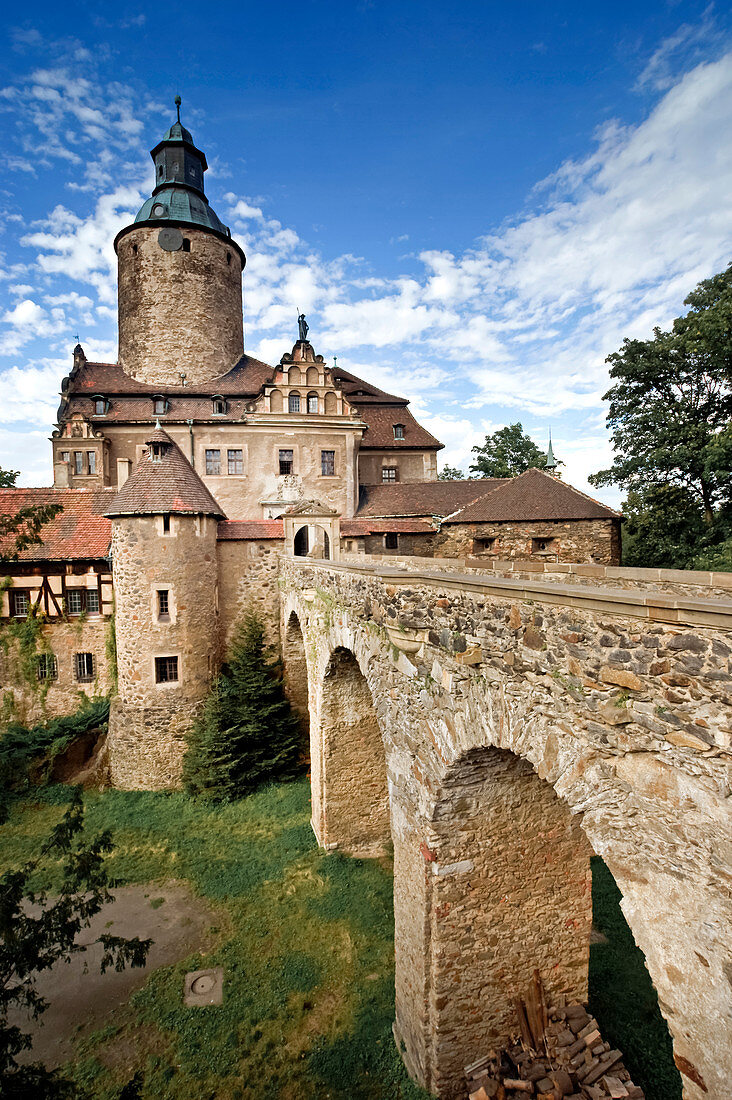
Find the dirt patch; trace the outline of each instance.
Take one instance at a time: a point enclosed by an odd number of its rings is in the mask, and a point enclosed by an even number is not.
[[[153,970],[174,963],[195,951],[208,949],[213,941],[210,926],[220,924],[221,917],[210,904],[194,895],[186,884],[172,882],[164,885],[142,885],[123,887],[113,891],[115,901],[104,907],[80,935],[77,942],[90,945],[87,951],[73,957],[70,963],[61,962],[38,976],[37,989],[51,1006],[37,1021],[29,1020],[25,1013],[13,1011],[11,1021],[33,1036],[33,1048],[24,1055],[24,1061],[40,1061],[53,1069],[73,1056],[73,1040],[104,1026],[135,990],[142,987]],[[145,968],[98,973],[103,948],[94,942],[105,931],[118,936],[154,939]]]

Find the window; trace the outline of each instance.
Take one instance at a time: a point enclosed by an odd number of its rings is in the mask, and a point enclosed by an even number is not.
[[[36,671],[38,681],[49,681],[56,680],[58,676],[57,660],[55,655],[51,653],[42,653],[37,656]]]
[[[157,683],[161,683],[174,682],[178,681],[178,656],[168,656],[164,657],[155,657],[155,675]]]
[[[318,398],[317,394],[308,394],[307,399],[307,410],[308,414],[318,414],[319,408],[318,402]]]
[[[216,415],[224,415],[227,411],[227,401],[222,397],[215,397],[213,400],[213,413]]]
[[[158,619],[164,620],[168,620],[170,615],[169,594],[169,590],[157,590],[157,601]]]
[[[498,542],[497,537],[481,537],[473,539],[473,554],[477,556],[492,553],[496,551]]]
[[[30,608],[30,594],[27,590],[19,589],[11,589],[9,594],[10,598],[10,613],[12,617],[21,618],[27,618]]]
[[[168,400],[163,396],[157,396],[153,398],[154,413],[156,416],[166,414],[168,410]]]
[[[107,400],[103,397],[94,397],[94,415],[105,415],[107,408]]]
[[[229,475],[241,476],[243,473],[243,453],[242,449],[228,449],[227,456],[227,466]]]
[[[79,652],[74,654],[74,674],[76,682],[90,682],[94,680],[95,676],[95,662],[94,655],[89,652]]]
[[[387,532],[384,537],[384,545],[386,549],[398,549],[399,542],[398,541],[398,533],[392,532]]]
[[[405,438],[404,433],[404,424],[395,424],[393,427],[393,436],[395,440],[402,440]]]
[[[99,614],[100,610],[99,590],[86,590],[86,611],[90,614]]]
[[[84,600],[85,591],[82,589],[71,589],[67,591],[66,606],[68,613],[74,615],[82,613],[85,605]]]
[[[398,468],[395,466],[386,466],[382,468],[382,482],[386,483],[391,482],[396,482],[398,479]]]
[[[60,461],[66,463],[70,463],[70,451],[61,451],[60,454]]]
[[[206,475],[220,475],[221,471],[221,453],[219,449],[206,449],[205,454]]]
[[[279,471],[280,475],[292,474],[294,465],[293,450],[291,449],[279,449]]]
[[[335,451],[331,450],[321,450],[321,476],[334,476],[335,472]]]
[[[170,534],[171,530],[171,519],[170,514],[163,514],[162,519],[162,528],[163,534]]]
[[[191,251],[191,242],[189,238],[183,238],[182,251],[188,253]]]
[[[532,538],[532,553],[554,553],[557,549],[557,539],[550,537]]]
[[[83,471],[84,453],[79,451],[74,452],[74,471],[76,475],[83,475]]]
[[[227,263],[230,267],[232,257],[230,252],[227,252],[226,257]]]
[[[92,451],[87,453],[87,466],[89,475],[92,476],[96,474],[96,452]]]
[[[288,409],[289,413],[299,413],[301,410],[301,402],[300,395],[296,393],[290,393],[288,400]]]

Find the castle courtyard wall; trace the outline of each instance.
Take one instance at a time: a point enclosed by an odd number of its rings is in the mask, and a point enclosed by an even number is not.
[[[547,561],[619,565],[621,556],[620,525],[617,519],[581,520],[484,523],[445,523],[435,538],[430,552],[436,556],[453,557],[481,556],[487,559],[543,560]],[[536,548],[533,540],[546,541],[550,547],[544,551]],[[480,541],[495,540],[489,548],[480,548]]]

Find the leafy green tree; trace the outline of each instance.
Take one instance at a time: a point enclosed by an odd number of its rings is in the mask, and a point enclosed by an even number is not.
[[[694,568],[694,560],[704,542],[706,527],[702,509],[698,500],[689,490],[678,486],[652,486],[644,492],[631,490],[622,508],[626,519],[623,532],[623,564],[629,566],[655,568]]]
[[[49,1071],[39,1063],[20,1065],[17,1056],[32,1046],[32,1038],[7,1020],[9,1009],[21,1007],[37,1018],[49,1007],[36,988],[37,974],[87,949],[76,941],[79,933],[112,897],[104,858],[112,847],[111,834],[106,831],[87,841],[83,838],[83,803],[80,789],[76,789],[69,808],[42,849],[41,858],[0,876],[0,1094],[7,1100],[59,1100],[77,1095],[73,1085],[57,1071]],[[103,945],[101,970],[144,966],[152,940],[129,939],[103,934],[96,942]],[[63,878],[59,895],[50,901],[45,891],[35,891],[31,884],[43,857],[62,862]]]
[[[470,467],[470,472],[482,478],[507,478],[516,476],[533,467],[543,469],[546,461],[546,456],[523,430],[522,423],[518,422],[499,429],[491,435],[487,435],[483,446],[471,448],[477,456],[476,460]]]
[[[0,515],[0,561],[16,560],[21,552],[31,545],[39,545],[42,541],[40,534],[41,528],[63,510],[60,503],[22,505],[17,511]],[[0,489],[15,488],[19,471],[11,471],[0,469]]]
[[[726,271],[700,283],[685,300],[690,312],[674,321],[671,332],[654,329],[653,340],[625,340],[622,349],[609,357],[610,376],[616,381],[604,398],[610,402],[608,424],[611,429],[615,455],[612,466],[588,478],[596,486],[616,484],[651,501],[650,490],[664,486],[685,490],[687,502],[695,501],[709,527],[717,524],[732,495],[732,264]],[[677,517],[669,513],[669,524],[677,524]]]
[[[265,646],[263,624],[256,614],[248,614],[240,625],[233,639],[227,659],[206,700],[202,715],[193,725],[184,759],[183,779],[188,792],[215,801],[230,800],[242,797],[266,781],[292,778],[299,773],[302,743],[299,725],[283,692],[280,664],[270,647]]]
[[[442,470],[438,475],[438,480],[463,480],[465,476],[461,469],[445,465]]]

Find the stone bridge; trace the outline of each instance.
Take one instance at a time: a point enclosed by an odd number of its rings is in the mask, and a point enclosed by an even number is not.
[[[590,578],[570,583],[447,572],[406,562],[403,569],[378,564],[284,561],[281,579],[282,636],[287,681],[293,701],[310,719],[313,828],[320,844],[360,856],[376,855],[393,844],[396,972],[396,1040],[412,1077],[443,1099],[460,1095],[463,1067],[515,1030],[513,997],[525,990],[537,966],[549,991],[586,1000],[592,904],[589,858],[594,851],[606,861],[623,895],[622,909],[645,959],[671,1032],[687,1099],[726,1100],[732,1093],[729,786],[732,601],[670,582],[660,591],[630,579],[598,587]]]

